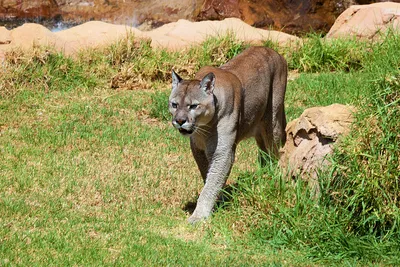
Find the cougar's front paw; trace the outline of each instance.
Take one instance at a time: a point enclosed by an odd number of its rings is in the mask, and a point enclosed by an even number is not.
[[[200,222],[205,220],[208,217],[201,217],[193,216],[193,215],[189,217],[188,222],[193,225],[194,225]]]
[[[209,216],[209,214],[203,214],[197,213],[196,211],[189,217],[188,222],[193,225],[194,225],[202,221],[206,220]]]

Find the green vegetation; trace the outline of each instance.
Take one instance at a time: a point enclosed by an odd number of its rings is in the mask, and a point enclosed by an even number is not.
[[[237,159],[231,174],[223,205],[219,206],[211,219],[195,227],[188,225],[186,207],[195,200],[202,187],[202,180],[190,152],[188,140],[180,136],[170,125],[167,103],[170,87],[170,72],[173,67],[183,77],[190,77],[203,65],[221,65],[248,46],[230,36],[213,39],[184,52],[170,52],[150,48],[149,42],[135,40],[133,36],[100,51],[86,51],[75,58],[68,58],[48,48],[38,47],[29,52],[15,51],[9,53],[0,70],[0,266],[50,265],[54,266],[73,265],[205,266],[214,265],[230,266],[391,265],[400,265],[400,110],[400,36],[390,32],[380,41],[375,43],[352,40],[325,40],[315,34],[305,38],[302,46],[285,48],[266,42],[279,50],[288,61],[290,76],[286,100],[287,118],[291,120],[300,115],[306,107],[336,103],[351,104],[357,107],[356,121],[350,135],[342,141],[332,158],[332,167],[320,176],[321,196],[315,199],[304,182],[286,183],[273,161],[266,169],[258,169],[256,144],[251,140],[239,145]]]

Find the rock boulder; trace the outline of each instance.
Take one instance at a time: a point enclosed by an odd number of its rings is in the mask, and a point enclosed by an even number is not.
[[[348,7],[348,1],[326,0],[292,0],[276,1],[266,0],[254,1],[232,0],[227,1],[223,0],[205,0],[198,14],[195,14],[195,20],[220,20],[231,17],[239,18],[252,26],[262,28],[272,28],[293,34],[294,33],[309,32],[310,30],[327,32],[336,19],[336,17]]]
[[[255,44],[260,44],[264,41],[269,40],[279,43],[281,45],[288,45],[299,40],[299,38],[292,35],[277,31],[259,29],[251,26],[236,18],[231,18],[220,21],[209,21],[193,22],[186,20],[182,20],[164,25],[161,27],[148,32],[143,32],[143,35],[152,39],[152,45],[156,47],[165,47],[173,50],[190,47],[192,45],[203,42],[208,37],[223,36],[228,34],[232,34],[239,40]]]
[[[4,27],[0,27],[0,45],[10,44],[12,40],[10,31],[8,30]]]
[[[329,161],[325,158],[333,152],[334,145],[339,139],[350,131],[350,127],[353,121],[353,116],[354,108],[339,104],[334,104],[324,107],[313,107],[305,110],[299,118],[292,121],[287,125],[286,130],[287,141],[281,150],[281,154],[279,164],[290,179],[294,179],[300,177],[308,182],[310,186],[319,192],[318,181],[318,173],[323,167],[328,165]]]
[[[369,5],[354,5],[349,8],[339,16],[327,35],[327,38],[348,37],[353,37],[371,39],[378,37],[380,33],[385,31],[391,27],[396,30],[400,30],[400,3],[388,2],[382,2]]]
[[[245,23],[239,19],[232,18],[221,21],[212,21],[192,22],[185,20],[180,20],[174,23],[170,23],[151,31],[147,31],[143,32],[135,28],[124,25],[117,25],[104,22],[96,21],[87,22],[69,29],[57,32],[52,32],[40,24],[28,23],[9,31],[3,27],[0,30],[0,59],[4,56],[4,52],[14,47],[30,48],[33,45],[46,45],[53,46],[58,50],[68,55],[72,55],[84,49],[107,45],[125,37],[129,34],[133,34],[137,39],[151,39],[152,46],[175,50],[188,48],[203,41],[208,37],[217,36],[223,36],[229,33],[233,33],[237,39],[251,43],[259,44],[266,40],[271,40],[282,45],[289,44],[293,42],[297,42],[299,38],[285,33],[254,28]]]

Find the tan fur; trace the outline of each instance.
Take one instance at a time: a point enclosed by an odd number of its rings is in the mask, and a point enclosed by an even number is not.
[[[202,176],[205,184],[197,202],[196,209],[189,219],[189,223],[195,223],[210,216],[213,207],[220,191],[228,178],[234,159],[237,144],[242,140],[250,137],[254,137],[260,150],[266,153],[277,155],[279,147],[285,140],[285,132],[286,120],[284,110],[284,100],[287,78],[287,64],[284,58],[273,50],[265,47],[250,47],[227,63],[218,68],[212,67],[204,67],[198,72],[194,80],[183,80],[173,71],[172,76],[172,90],[169,101],[169,109],[173,117],[172,124],[184,135],[190,136],[191,149]]]

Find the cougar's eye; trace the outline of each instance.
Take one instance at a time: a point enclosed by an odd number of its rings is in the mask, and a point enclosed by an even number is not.
[[[190,106],[189,104],[189,109],[192,110],[196,109],[198,106],[198,104],[191,104]]]
[[[176,109],[178,105],[177,103],[171,103],[172,108]]]

